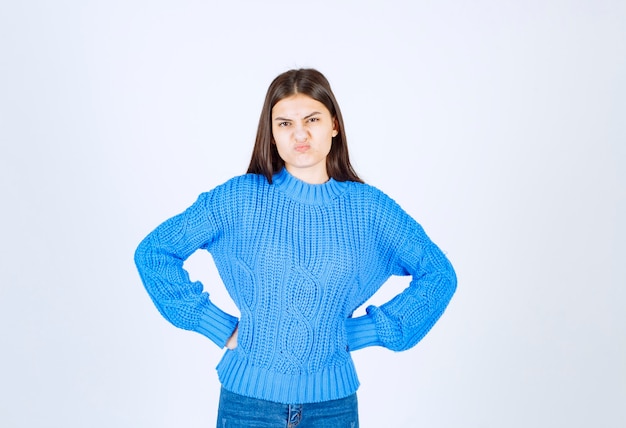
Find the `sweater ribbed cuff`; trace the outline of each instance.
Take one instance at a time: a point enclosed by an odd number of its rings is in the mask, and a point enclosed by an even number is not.
[[[223,311],[216,306],[209,302],[209,306],[204,311],[197,327],[197,331],[205,336],[222,348],[226,345],[227,340],[230,338],[238,324],[238,318],[231,315]]]
[[[373,318],[370,314],[354,318],[350,318],[346,320],[346,327],[348,342],[349,351],[353,351],[370,346],[382,346],[382,344],[376,330],[376,326]]]

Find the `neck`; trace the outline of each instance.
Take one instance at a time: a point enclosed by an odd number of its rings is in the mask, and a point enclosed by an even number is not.
[[[323,165],[323,168],[297,168],[287,164],[286,168],[289,173],[294,177],[306,183],[311,184],[322,184],[328,181],[330,178],[326,170],[325,165]]]

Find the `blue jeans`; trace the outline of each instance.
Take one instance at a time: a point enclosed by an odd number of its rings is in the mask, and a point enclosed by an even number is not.
[[[356,394],[341,399],[317,403],[293,404],[289,405],[247,397],[233,393],[222,388],[220,396],[217,421],[217,428],[358,428],[358,407]]]

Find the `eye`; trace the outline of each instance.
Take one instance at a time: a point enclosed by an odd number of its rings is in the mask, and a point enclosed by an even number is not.
[[[283,121],[284,122],[279,122],[278,125],[278,127],[284,127],[289,126],[289,122]]]
[[[309,122],[318,122],[320,119],[317,117],[311,117],[310,119],[309,117]]]

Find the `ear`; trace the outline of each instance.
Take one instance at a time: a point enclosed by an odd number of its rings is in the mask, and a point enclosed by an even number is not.
[[[338,128],[338,123],[336,119],[337,118],[333,118],[333,126],[332,137],[336,137],[338,134],[339,133]]]

